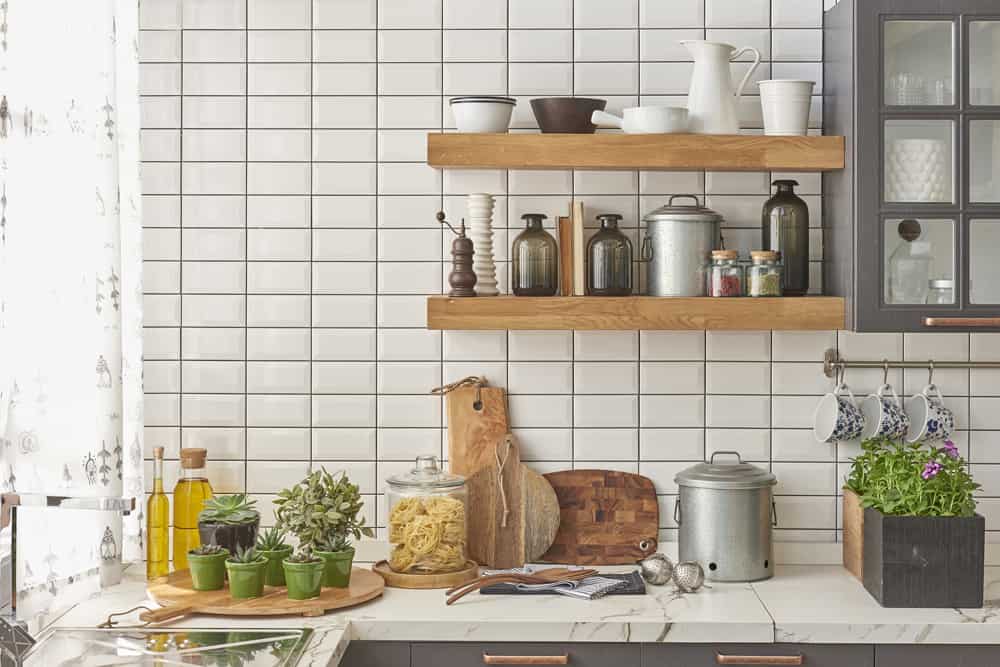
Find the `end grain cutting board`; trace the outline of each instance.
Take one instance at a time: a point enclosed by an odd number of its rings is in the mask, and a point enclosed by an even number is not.
[[[658,504],[654,485],[648,478],[635,474],[604,470],[567,470],[544,475],[554,488],[559,504],[561,520],[554,543],[542,557],[543,561],[582,565],[604,565],[633,564],[656,550],[659,520]]]

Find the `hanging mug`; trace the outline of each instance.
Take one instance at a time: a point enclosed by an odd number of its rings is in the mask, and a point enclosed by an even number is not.
[[[902,437],[908,433],[910,425],[910,419],[894,389],[888,384],[884,383],[876,391],[863,399],[860,406],[865,420],[865,425],[861,433],[862,440],[874,437],[882,437],[894,439]],[[892,397],[886,396],[887,392]]]
[[[819,442],[829,443],[854,439],[860,435],[865,423],[864,415],[857,405],[854,396],[842,381],[832,392],[825,394],[818,405],[814,414],[814,435]]]
[[[926,386],[923,390],[906,401],[905,409],[910,418],[911,423],[906,438],[907,442],[914,443],[921,441],[932,442],[945,440],[950,437],[954,429],[954,413],[943,405],[943,397],[939,389],[932,383]]]

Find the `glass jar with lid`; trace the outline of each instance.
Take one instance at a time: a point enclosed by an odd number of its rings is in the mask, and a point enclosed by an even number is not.
[[[388,478],[386,496],[388,511],[388,540],[392,546],[388,564],[392,570],[399,573],[418,574],[433,574],[457,571],[466,568],[466,514],[467,494],[465,478],[442,471],[437,456],[418,456],[414,467],[410,472]]]
[[[715,250],[711,252],[712,260],[708,270],[708,295],[714,297],[738,297],[743,295],[744,274],[743,269],[738,262],[738,252],[734,250]]]
[[[928,283],[928,288],[926,300],[926,304],[937,305],[947,305],[954,304],[954,282],[949,279],[931,279]]]
[[[749,267],[747,279],[748,287],[748,295],[752,297],[782,297],[782,266],[777,252],[764,250],[756,250],[751,252],[752,263]]]

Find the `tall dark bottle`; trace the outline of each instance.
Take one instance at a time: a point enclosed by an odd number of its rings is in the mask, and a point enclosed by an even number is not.
[[[784,268],[784,283],[783,294],[789,296],[802,296],[807,294],[809,289],[809,213],[807,203],[795,194],[794,187],[800,185],[794,180],[777,180],[772,183],[778,190],[764,205],[762,216],[762,241],[763,249],[779,252]]]
[[[529,213],[521,216],[526,222],[526,229],[517,236],[512,244],[511,259],[511,285],[515,296],[554,296],[558,288],[558,248],[555,240],[543,227],[543,221],[547,216],[540,214]]]
[[[626,296],[632,293],[632,243],[618,227],[618,223],[622,216],[617,214],[603,214],[596,217],[601,223],[601,229],[588,241],[586,257],[586,294],[593,296]]]

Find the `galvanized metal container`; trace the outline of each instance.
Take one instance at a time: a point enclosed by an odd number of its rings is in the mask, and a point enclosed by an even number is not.
[[[777,479],[771,472],[742,461],[738,452],[718,451],[712,454],[708,463],[701,463],[686,469],[675,476],[680,491],[674,509],[674,518],[679,528],[679,556],[681,561],[693,560],[701,564],[708,580],[738,582],[754,581],[772,578],[774,571],[772,528],[778,522],[772,492]],[[735,456],[735,462],[715,463],[716,457],[725,454]]]
[[[696,195],[673,195],[666,205],[647,214],[642,220],[647,224],[642,246],[642,256],[647,268],[647,293],[651,296],[705,296],[707,291],[705,272],[712,250],[719,248],[721,244],[720,228],[723,217],[713,210],[701,206]],[[693,200],[693,205],[674,205],[674,199],[689,198]]]

